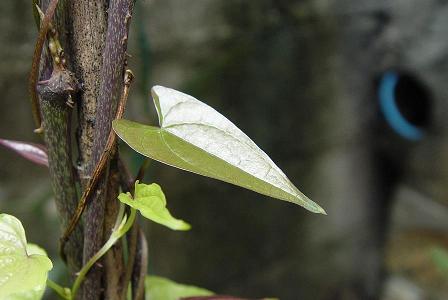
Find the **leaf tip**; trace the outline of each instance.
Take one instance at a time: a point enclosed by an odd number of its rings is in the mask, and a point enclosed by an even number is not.
[[[318,204],[299,191],[297,189],[297,192],[291,200],[291,198],[287,199],[282,199],[288,201],[289,201],[300,206],[313,213],[327,215],[326,211]]]
[[[318,214],[319,213],[324,215],[328,215],[324,209],[320,207],[319,208]]]
[[[326,211],[320,206],[317,203],[313,202],[311,200],[309,201],[313,203],[312,204],[306,207],[304,208],[306,208],[310,211],[314,213],[325,215],[327,215]]]
[[[181,219],[181,223],[180,223],[175,230],[184,231],[188,231],[192,228],[190,224],[182,220]]]

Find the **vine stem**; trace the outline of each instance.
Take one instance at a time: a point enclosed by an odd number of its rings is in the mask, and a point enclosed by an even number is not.
[[[40,133],[42,132],[39,100],[37,94],[36,87],[38,79],[39,73],[39,67],[41,56],[48,31],[49,31],[52,19],[54,15],[58,4],[58,0],[52,0],[50,3],[40,24],[39,34],[36,42],[32,62],[32,66],[30,74],[29,83],[29,90],[31,98],[33,116],[37,127],[35,130],[36,133]],[[37,7],[32,8],[37,10]]]
[[[129,283],[131,280],[135,263],[137,252],[137,247],[139,231],[138,224],[136,224],[132,229],[130,233],[127,237],[129,238],[128,249],[129,253],[127,261],[127,267],[125,273],[123,283],[124,281],[123,288],[121,298],[125,299],[128,292]],[[133,194],[134,194],[134,182],[142,180],[145,174],[145,172],[148,167],[150,163],[150,161],[147,157],[141,166],[135,179],[134,179],[130,185],[131,180],[127,179],[128,185],[127,190]],[[130,175],[125,170],[124,174]]]
[[[70,300],[72,299],[70,289],[63,287],[58,284],[50,279],[47,279],[47,286],[54,290],[61,298],[66,300]]]
[[[91,178],[78,203],[75,213],[69,223],[61,239],[60,249],[61,255],[64,259],[65,256],[64,252],[64,246],[77,224],[86,206],[87,202],[91,196],[104,170],[116,141],[116,133],[111,128],[104,151],[97,165],[96,166]],[[129,93],[130,86],[134,76],[131,70],[127,69],[125,73],[124,82],[124,89],[116,113],[115,119],[121,119],[124,112]]]
[[[114,227],[113,231],[107,242],[103,246],[83,267],[80,271],[74,283],[71,292],[71,296],[73,300],[81,284],[89,270],[123,235],[130,229],[134,222],[136,217],[136,209],[131,208],[129,217],[128,219],[125,215],[122,219],[121,223],[117,222]],[[120,211],[117,220],[120,220],[124,213],[124,204],[121,204]]]

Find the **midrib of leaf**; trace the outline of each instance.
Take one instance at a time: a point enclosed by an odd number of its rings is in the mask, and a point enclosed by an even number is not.
[[[160,108],[158,99],[156,102],[156,108],[158,112],[160,123],[160,127],[163,129],[167,129],[178,126],[189,125],[194,125],[208,127],[213,128],[220,132],[222,132],[240,143],[245,145],[252,149],[257,155],[262,158],[265,163],[270,167],[270,162],[275,165],[274,163],[265,152],[258,147],[245,133],[235,126],[234,130],[238,132],[248,140],[242,140],[236,137],[231,133],[223,130],[211,124],[205,123],[199,124],[201,123],[189,122],[182,122],[174,123],[170,125],[164,125],[164,120],[171,112],[175,108],[183,104],[188,103],[192,103],[199,106],[199,104],[195,102],[191,101],[185,101],[179,102],[169,108],[169,109],[163,116]],[[266,157],[260,156],[261,151]],[[202,103],[203,105],[207,104]],[[250,141],[249,143],[246,141]]]
[[[163,124],[164,116],[163,116],[160,104],[160,102],[157,95],[153,94],[154,104],[156,108],[156,111],[158,116],[159,122],[159,124],[162,128]]]
[[[186,144],[190,147],[192,147],[205,158],[205,156],[217,159],[228,168],[241,170],[217,157],[212,155],[198,147],[181,139],[172,133],[160,130],[160,128],[152,126],[139,124],[128,120],[120,120],[122,124],[127,122],[127,125],[137,125],[136,129],[141,130],[141,134],[136,134],[135,140],[140,142],[141,149],[138,149],[129,143],[129,145],[132,149],[141,154],[146,156],[145,149],[147,144],[151,144],[151,140],[149,136],[145,135],[146,130],[156,131],[164,145],[170,152],[170,154],[176,158],[179,163],[177,166],[167,161],[155,158],[154,159],[171,166],[180,169],[200,175],[207,176],[233,184],[235,184],[229,179],[225,180],[223,179],[215,173],[198,167],[185,159],[180,155],[176,153],[166,140],[163,134],[167,134],[169,137],[173,137],[177,141]],[[243,171],[243,174],[255,180],[259,181],[261,187],[263,187],[267,184],[265,182]],[[276,187],[273,187],[283,193],[287,193]],[[286,200],[290,202],[295,202],[290,200]],[[256,185],[251,187],[256,188]],[[129,135],[126,137],[129,139]]]
[[[185,171],[190,171],[192,169],[198,169],[204,173],[202,174],[198,172],[192,172],[201,175],[204,175],[215,178],[213,177],[216,176],[216,175],[207,171],[202,168],[199,168],[195,165],[187,160],[176,152],[169,144],[165,139],[164,134],[180,138],[170,132],[162,130],[160,130],[160,134],[163,142],[166,147],[170,150],[170,152],[182,161],[192,167],[189,169],[185,169]],[[202,151],[207,155],[215,157],[219,159],[219,158],[205,151],[190,143],[187,143],[190,145],[197,148]],[[225,162],[227,165],[232,166],[232,165]]]
[[[272,190],[276,189],[277,194],[283,195],[286,194],[290,196],[289,197],[281,196],[279,198],[292,203],[300,203],[302,206],[310,208],[314,210],[318,210],[317,205],[314,207],[305,201],[300,199],[300,197],[307,198],[302,193],[297,194],[289,193],[274,185],[272,185],[270,191],[266,190],[266,183],[261,179],[237,167],[214,155],[184,140],[168,131],[160,129],[162,141],[172,154],[191,167],[191,169],[185,169],[187,171],[227,182],[227,183],[239,185],[238,182],[233,181],[229,178],[212,171],[215,169],[207,170],[203,168],[199,168],[193,163],[187,160],[174,149],[170,145],[165,138],[164,134],[175,137],[176,140],[187,144],[191,147],[196,148],[195,151],[204,153],[201,155],[210,157],[227,166],[227,168],[242,171],[239,176],[249,177],[250,181],[255,180],[258,185],[245,184],[252,189],[256,189],[265,190],[265,193],[260,193],[271,197],[270,193],[276,193]],[[199,171],[193,171],[192,169],[199,169]],[[299,198],[290,199],[295,196]],[[308,199],[310,202],[315,203],[310,200]]]
[[[201,127],[211,128],[229,137],[238,143],[238,144],[247,146],[264,164],[264,166],[267,170],[264,175],[252,175],[252,176],[262,180],[266,180],[266,177],[272,169],[275,172],[276,182],[266,181],[268,182],[276,187],[293,195],[304,195],[294,186],[283,172],[270,158],[266,153],[262,150],[243,132],[231,122],[224,117],[211,107],[188,95],[184,94],[185,97],[189,97],[185,100],[181,100],[172,106],[164,113],[161,108],[159,97],[156,92],[153,92],[153,98],[159,118],[159,123],[162,130],[165,129],[167,130],[179,126],[195,125]],[[227,122],[228,129],[234,131],[240,135],[239,138],[230,132],[217,127],[202,120],[202,123],[192,122],[178,122],[174,119],[170,125],[165,125],[165,121],[173,111],[175,109],[187,104],[198,106],[198,108],[205,107],[214,113],[224,118]],[[244,172],[251,173],[249,170],[246,170],[241,167],[236,167]],[[223,159],[211,153],[209,153],[219,159]],[[176,96],[175,92],[172,96]],[[183,137],[179,136],[179,138],[183,139]],[[172,134],[176,135],[175,133],[171,132]]]
[[[223,130],[215,126],[208,124],[200,124],[192,122],[184,122],[182,123],[178,123],[162,127],[161,129],[163,132],[165,128],[165,130],[179,138],[183,139],[183,138],[166,129],[172,128],[189,125],[194,125],[200,127],[211,128],[223,134],[237,142],[250,148],[257,157],[261,159],[264,164],[267,170],[264,176],[257,176],[250,174],[252,176],[261,180],[268,175],[271,170],[274,170],[284,181],[288,182],[290,181],[283,172],[280,171],[278,167],[274,169],[273,165],[276,166],[272,159],[271,161],[265,152],[252,143],[248,143],[247,141],[242,141],[236,137],[231,133]],[[287,188],[292,195],[295,191],[288,185],[284,185],[280,186],[277,184],[271,182],[269,183],[280,189]],[[227,163],[226,161],[212,153],[205,151],[208,154]],[[229,165],[237,168],[244,172],[248,173],[248,171],[240,167],[228,163]],[[188,141],[187,142],[193,146],[202,149]]]
[[[161,119],[159,115],[160,125],[163,129],[164,126],[166,128],[163,123],[164,119],[170,114],[172,110],[185,103],[190,101],[181,101],[177,103],[169,108],[167,112],[164,115],[162,111],[161,112],[160,104],[158,107],[156,104],[156,108],[160,109],[160,115],[162,115],[162,117]],[[157,101],[158,105],[160,102],[158,99]],[[190,103],[194,103],[195,104],[194,102],[190,102]]]
[[[260,149],[252,142],[253,143],[249,143],[246,141],[242,141],[236,137],[231,133],[223,130],[213,125],[209,124],[200,124],[193,122],[181,122],[183,123],[178,123],[166,126],[162,126],[162,129],[167,129],[176,127],[180,126],[191,125],[195,125],[201,127],[207,127],[212,128],[218,131],[223,133],[227,136],[240,143],[245,145],[254,151],[256,155],[262,159],[265,163],[268,166],[272,168],[269,162],[270,162],[274,163],[267,157],[260,155],[260,151],[267,156],[267,155],[264,151]],[[244,134],[247,139],[249,140],[248,136]]]
[[[156,127],[151,126],[147,126],[154,130],[158,132],[157,133],[160,137],[160,139],[166,147],[170,150],[170,154],[171,154],[176,158],[178,158],[182,165],[184,163],[188,165],[186,166],[180,167],[166,161],[161,160],[159,161],[163,163],[171,166],[188,172],[192,172],[189,168],[196,168],[196,167],[184,159],[179,156],[174,152],[172,150],[165,141],[164,137],[163,136],[163,131]],[[137,150],[133,148],[136,151],[143,155],[145,155],[146,154],[142,151]],[[143,150],[145,148],[144,143],[142,138],[142,140],[141,146]],[[195,172],[193,172],[193,173],[199,174]]]
[[[155,216],[152,217],[155,218],[166,221],[172,221],[173,217],[169,215],[166,214],[169,213],[168,209],[165,213],[164,211],[166,208],[166,202],[162,203],[151,201],[150,197],[158,198],[155,196],[152,196],[148,197],[144,197],[139,200],[143,207],[147,208],[155,212]],[[150,203],[150,205],[147,204]]]

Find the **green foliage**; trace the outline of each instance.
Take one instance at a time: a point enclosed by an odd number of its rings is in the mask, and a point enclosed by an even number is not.
[[[147,276],[145,280],[146,296],[146,300],[177,300],[181,298],[187,297],[200,296],[207,296],[215,294],[208,290],[188,285],[180,284],[168,279],[162,277],[154,276]]]
[[[438,268],[438,270],[448,278],[448,251],[440,247],[435,247],[431,249],[431,256],[434,263]]]
[[[217,179],[252,190],[259,193],[300,205],[315,213],[326,213],[322,208],[299,191],[267,155],[246,135],[231,122],[211,107],[186,94],[167,88],[155,85],[152,90],[154,101],[159,117],[160,128],[141,124],[125,120],[115,120],[112,125],[116,133],[134,150],[153,159],[178,168],[205,176]]]
[[[135,188],[134,197],[129,193],[126,194],[122,193],[117,197],[121,202],[130,206],[135,209],[139,210],[143,216],[155,222],[165,226],[173,230],[188,230],[192,227],[184,221],[176,219],[172,216],[166,206],[167,205],[165,196],[160,186],[154,183],[149,185],[145,184],[141,184],[137,181],[135,184]]]
[[[0,214],[0,299],[4,299],[15,300],[40,299],[43,295],[48,274],[48,271],[52,269],[52,263],[46,254],[44,250],[35,245],[27,244],[24,228],[18,219],[10,215],[4,214]]]

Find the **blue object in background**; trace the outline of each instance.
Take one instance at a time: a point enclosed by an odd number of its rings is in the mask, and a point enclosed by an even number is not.
[[[402,137],[413,141],[417,141],[422,139],[424,135],[424,131],[420,128],[412,124],[408,121],[404,117],[399,110],[395,98],[395,91],[399,77],[399,75],[395,72],[390,71],[383,74],[381,78],[380,83],[378,89],[378,95],[380,104],[380,108],[386,120],[393,130]]]

